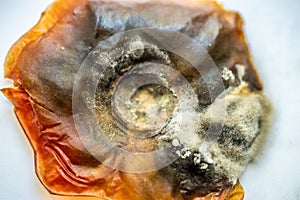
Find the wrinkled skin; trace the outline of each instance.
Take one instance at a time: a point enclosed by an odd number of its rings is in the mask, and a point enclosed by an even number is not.
[[[72,94],[74,79],[83,60],[94,47],[98,41],[104,39],[117,32],[135,28],[148,26],[155,27],[171,27],[172,30],[181,32],[193,38],[205,47],[218,67],[224,66],[233,71],[235,76],[237,76],[234,66],[238,64],[244,65],[246,70],[244,79],[249,85],[250,91],[262,91],[262,84],[252,63],[242,30],[242,20],[237,13],[224,10],[221,5],[214,2],[204,1],[191,1],[183,5],[176,1],[169,1],[162,6],[157,0],[143,4],[129,3],[118,4],[120,3],[98,0],[91,1],[79,0],[59,0],[47,9],[39,23],[13,46],[7,57],[5,65],[5,76],[14,80],[16,86],[2,90],[14,105],[16,114],[35,152],[36,172],[40,180],[51,193],[63,195],[80,195],[93,196],[102,199],[192,199],[205,200],[212,199],[219,200],[223,199],[238,200],[243,199],[243,190],[239,184],[203,194],[194,193],[188,196],[180,193],[176,185],[171,182],[162,171],[158,171],[140,174],[125,173],[110,168],[103,165],[86,150],[78,137],[72,116]],[[104,24],[117,19],[123,22],[119,24]],[[109,16],[110,9],[114,10],[115,16]],[[127,15],[130,9],[133,14]],[[99,7],[104,8],[100,13]],[[135,19],[131,16],[140,16]],[[213,25],[208,28],[209,23]]]

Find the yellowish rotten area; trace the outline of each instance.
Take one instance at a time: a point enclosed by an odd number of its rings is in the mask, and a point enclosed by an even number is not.
[[[177,103],[177,99],[176,98],[171,91],[166,88],[162,86],[156,85],[146,85],[146,86],[139,88],[132,97],[128,107],[132,116],[133,121],[134,119],[134,124],[138,127],[144,127],[144,126],[148,127],[152,125],[157,126],[166,123],[167,119],[172,116],[172,113]]]

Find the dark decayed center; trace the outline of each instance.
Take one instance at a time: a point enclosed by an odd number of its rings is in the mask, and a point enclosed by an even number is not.
[[[132,96],[125,102],[125,106],[120,106],[118,110],[118,115],[114,115],[117,122],[121,122],[122,129],[126,129],[125,131],[129,134],[145,134],[150,136],[158,133],[165,126],[168,121],[172,116],[174,110],[178,102],[177,98],[174,95],[169,89],[163,86],[156,84],[147,84],[136,89]],[[118,93],[113,94],[118,96]],[[127,92],[125,91],[118,91],[121,92]]]

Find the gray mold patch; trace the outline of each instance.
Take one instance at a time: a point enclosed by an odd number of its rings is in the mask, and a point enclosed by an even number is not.
[[[182,148],[176,151],[180,158],[170,165],[170,170],[174,172],[172,181],[180,185],[181,192],[188,194],[192,194],[197,191],[198,192],[208,193],[235,184],[247,165],[256,155],[262,143],[269,125],[272,109],[268,99],[260,92],[250,92],[247,84],[243,82],[239,86],[233,89],[223,97],[218,99],[207,108],[201,119],[198,131],[198,141],[194,141],[191,146],[181,146]],[[226,112],[222,132],[212,139],[207,141],[205,136],[208,124],[219,124],[221,120],[217,114],[211,115],[209,110],[221,103],[226,106]]]

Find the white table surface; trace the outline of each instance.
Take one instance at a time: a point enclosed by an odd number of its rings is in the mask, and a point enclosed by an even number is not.
[[[251,163],[240,181],[246,190],[246,200],[300,200],[300,88],[300,0],[254,0],[250,1],[240,0],[224,0],[225,7],[239,11],[244,18],[246,35],[256,64],[265,86],[265,91],[270,98],[275,108],[274,121],[263,151],[261,155],[252,165]],[[12,105],[0,93],[0,200],[47,200],[53,199],[39,182],[34,172],[33,152],[14,115]],[[37,22],[41,12],[53,1],[49,0],[2,0],[0,4],[0,67],[3,66],[4,59],[9,48],[17,39]],[[0,88],[8,86],[12,83],[3,78],[3,67],[0,71]]]

